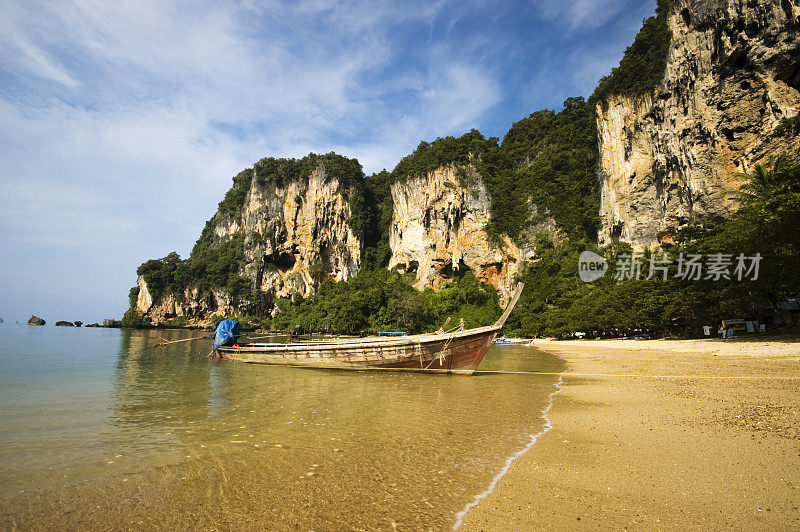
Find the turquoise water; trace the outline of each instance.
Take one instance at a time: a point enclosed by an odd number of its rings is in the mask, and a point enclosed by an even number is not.
[[[0,334],[0,500],[6,510],[3,525],[43,527],[86,525],[119,528],[148,526],[233,528],[244,526],[316,529],[418,527],[448,528],[456,514],[488,486],[509,456],[523,448],[544,425],[542,413],[555,389],[557,375],[513,374],[479,374],[469,377],[400,373],[331,371],[241,364],[208,360],[209,340],[173,344],[165,349],[155,347],[158,335],[177,340],[205,334],[197,331],[134,331],[1,325]],[[478,370],[556,372],[563,369],[560,360],[526,346],[495,346]]]

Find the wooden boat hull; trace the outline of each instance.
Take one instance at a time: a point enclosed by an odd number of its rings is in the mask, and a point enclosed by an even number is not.
[[[377,337],[360,339],[279,344],[247,344],[234,347],[220,347],[218,351],[221,357],[228,360],[250,363],[333,369],[411,371],[471,375],[480,363],[502,327],[519,298],[523,287],[523,283],[518,283],[511,301],[499,319],[491,326],[439,334],[435,333],[401,337]]]
[[[222,359],[250,363],[333,369],[368,370],[411,371],[471,375],[478,366],[497,335],[499,328],[489,327],[436,335],[432,334],[390,339],[377,338],[340,342],[311,342],[296,344],[254,344],[237,347],[222,347],[218,349]]]

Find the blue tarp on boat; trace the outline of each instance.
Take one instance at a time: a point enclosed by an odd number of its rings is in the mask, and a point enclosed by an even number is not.
[[[214,341],[213,345],[213,349],[215,352],[219,346],[226,345],[231,345],[236,342],[237,337],[240,335],[240,329],[239,322],[235,320],[223,320],[218,325],[213,337]]]

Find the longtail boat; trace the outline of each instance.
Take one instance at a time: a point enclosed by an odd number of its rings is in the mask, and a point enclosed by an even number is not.
[[[493,325],[476,328],[396,337],[372,337],[344,340],[314,341],[299,343],[245,343],[234,346],[222,346],[217,349],[221,358],[238,362],[334,369],[409,371],[471,375],[478,366],[516,304],[524,285],[518,282],[511,300],[500,317]]]

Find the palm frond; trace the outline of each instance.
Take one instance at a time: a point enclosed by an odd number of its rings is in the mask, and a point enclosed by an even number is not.
[[[770,160],[766,165],[762,164],[756,164],[751,173],[742,173],[736,174],[746,181],[736,190],[728,190],[724,191],[724,195],[732,198],[742,205],[748,205],[758,201],[768,199],[774,192],[778,185],[776,176],[788,162],[785,154]]]

